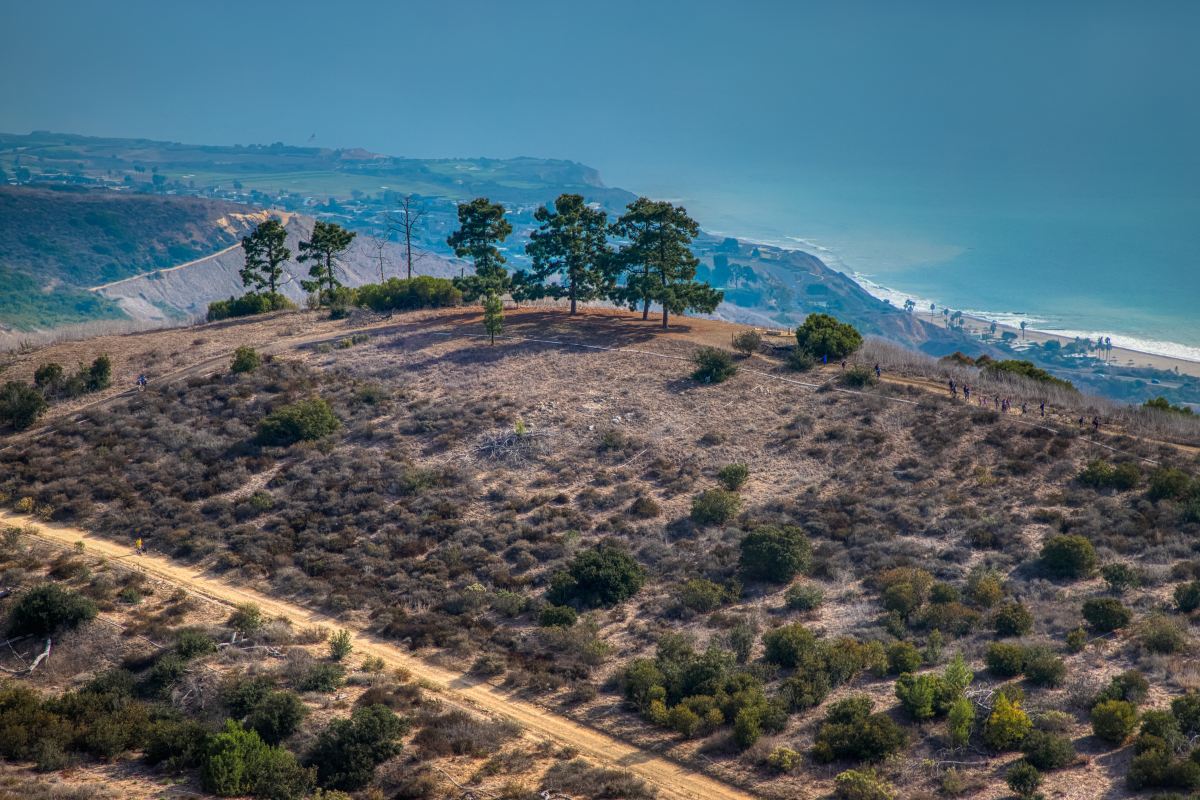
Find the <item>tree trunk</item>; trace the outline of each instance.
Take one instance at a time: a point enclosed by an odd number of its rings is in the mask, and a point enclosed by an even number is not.
[[[648,316],[649,310],[650,300],[648,296],[644,297],[642,319],[644,321],[648,320]]]
[[[668,327],[668,310],[666,305],[664,303],[663,310],[661,327],[665,329]]]
[[[577,310],[576,285],[574,280],[572,280],[569,287],[570,307],[570,315],[576,315]]]
[[[406,233],[405,231],[406,247],[407,273],[407,277],[410,281],[412,278],[412,263],[411,240],[411,234],[406,223]]]

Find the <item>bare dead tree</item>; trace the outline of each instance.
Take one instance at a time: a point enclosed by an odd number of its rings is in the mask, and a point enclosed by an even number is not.
[[[413,265],[423,257],[424,253],[419,252],[414,259],[412,244],[412,237],[420,222],[427,215],[428,210],[415,195],[410,193],[402,199],[398,212],[394,213],[389,212],[384,215],[389,235],[394,232],[403,237],[407,270],[407,278],[411,279],[413,275]]]
[[[378,264],[380,279],[380,283],[383,283],[385,279],[385,266],[391,265],[391,261],[387,255],[387,247],[389,243],[388,234],[381,235],[373,235],[370,237],[374,251],[374,256]]]

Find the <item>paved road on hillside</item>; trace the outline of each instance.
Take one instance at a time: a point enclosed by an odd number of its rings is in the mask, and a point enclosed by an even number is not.
[[[363,631],[351,629],[355,652],[381,658],[389,667],[400,667],[436,688],[444,699],[460,707],[479,710],[517,722],[531,736],[571,747],[590,760],[605,766],[626,769],[659,789],[660,797],[697,800],[750,800],[752,795],[693,771],[669,759],[614,738],[525,701],[515,699],[490,684],[428,662],[395,645]],[[286,618],[297,626],[338,625],[342,623],[298,605],[231,583],[156,555],[138,555],[130,548],[67,526],[44,524],[31,518],[0,511],[0,523],[21,526],[38,537],[67,547],[84,541],[87,552],[103,555],[153,577],[224,604],[255,603],[268,615]]]

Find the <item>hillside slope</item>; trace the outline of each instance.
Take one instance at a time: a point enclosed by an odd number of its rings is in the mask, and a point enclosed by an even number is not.
[[[139,195],[63,189],[52,190],[0,185],[0,326],[28,330],[99,318],[121,316],[114,304],[85,292],[91,286],[133,276],[205,256],[239,242],[268,213],[230,202],[191,197]]]
[[[879,713],[869,724],[897,731],[878,770],[907,797],[938,791],[943,774],[919,765],[954,760],[973,797],[1005,798],[1003,777],[1021,744],[994,742],[986,724],[999,691],[1024,694],[1020,704],[1070,757],[1046,771],[1046,791],[1066,798],[1124,797],[1132,747],[1091,735],[1090,702],[1116,674],[1135,669],[1147,682],[1141,708],[1163,708],[1195,686],[1187,662],[1195,642],[1188,615],[1172,609],[1175,586],[1199,574],[1191,547],[1200,519],[1187,494],[1196,469],[1194,453],[1113,433],[1080,433],[1073,408],[1053,408],[1046,422],[1002,414],[902,383],[846,388],[837,365],[798,375],[757,354],[726,383],[705,386],[689,378],[696,345],[727,342],[733,327],[686,319],[665,336],[628,314],[509,311],[506,338],[487,346],[476,309],[456,309],[360,323],[319,321],[298,348],[280,340],[280,332],[302,333],[309,314],[124,339],[126,372],[176,356],[189,338],[269,347],[275,358],[250,376],[203,370],[92,409],[0,451],[0,490],[9,502],[127,544],[133,529],[156,550],[256,591],[287,597],[492,682],[530,702],[708,770],[765,798],[798,797],[831,790],[833,775],[862,761],[846,750],[828,766],[811,755],[836,701],[858,695]],[[957,652],[970,668],[971,758],[950,752],[945,717],[916,716],[896,701],[899,672],[940,675]],[[318,443],[273,448],[254,443],[256,427],[269,412],[315,395],[329,402],[342,427]],[[786,576],[750,571],[743,547],[766,529],[802,537],[808,552]],[[641,575],[611,602],[573,593],[597,554],[625,552]],[[1040,549],[1067,532],[1094,554],[1078,574],[1052,570]],[[1016,645],[1030,672],[1004,675],[989,652],[995,642]],[[1136,571],[1116,595],[1097,577],[1096,567],[1117,563]],[[748,474],[731,496],[702,496],[719,487],[730,464],[745,464]],[[733,723],[748,706],[763,716],[749,748]],[[782,746],[798,753],[791,771],[773,768],[770,755]],[[1086,607],[1124,609],[1113,633]],[[665,697],[662,714],[623,678]],[[1163,466],[1180,470],[1169,495],[1159,494]],[[1013,399],[1037,407],[1038,395],[1013,386]]]
[[[203,316],[210,302],[242,294],[246,291],[239,273],[244,265],[244,253],[239,245],[234,245],[215,254],[178,266],[95,287],[96,295],[114,303],[129,317],[148,321]],[[380,280],[380,258],[382,254],[385,277],[394,277],[406,273],[403,249],[397,243],[385,243],[381,251],[369,237],[358,235],[339,263],[339,277],[345,285],[356,286]],[[426,252],[414,253],[416,274],[449,277],[460,274],[460,264],[452,259]],[[294,255],[299,252],[299,242],[311,236],[314,219],[285,212],[271,212],[285,219],[288,236],[287,245]],[[293,261],[284,265],[289,277],[280,290],[300,306],[307,295],[299,281],[308,278],[308,266]]]

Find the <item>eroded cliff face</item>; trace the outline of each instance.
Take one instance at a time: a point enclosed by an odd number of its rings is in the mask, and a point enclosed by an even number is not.
[[[117,303],[126,314],[137,320],[160,321],[189,318],[203,315],[212,301],[240,295],[246,292],[239,274],[244,264],[244,252],[238,243],[207,257],[169,268],[97,287],[96,292]],[[360,233],[341,262],[340,277],[345,286],[354,286],[380,281],[380,251],[371,238]],[[288,233],[288,246],[294,255],[299,252],[299,242],[311,234],[314,220],[310,217],[284,212],[262,211],[262,219],[274,215],[282,218]],[[420,253],[420,259],[414,266],[414,274],[450,277],[459,274],[461,266],[457,261],[429,253]],[[294,259],[286,265],[285,284],[280,291],[301,305],[307,295],[300,285],[301,278],[307,278],[309,265],[297,263]],[[382,250],[383,272],[386,277],[403,277],[406,273],[403,248],[396,243],[385,243]]]

